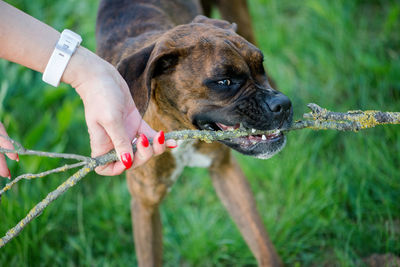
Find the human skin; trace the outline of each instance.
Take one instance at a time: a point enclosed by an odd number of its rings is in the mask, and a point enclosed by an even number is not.
[[[83,101],[86,121],[90,138],[90,143],[93,157],[104,154],[114,148],[122,161],[120,161],[96,168],[96,172],[102,175],[118,175],[128,168],[140,166],[153,156],[163,153],[166,147],[175,147],[177,143],[173,140],[168,140],[164,143],[163,132],[156,132],[142,119],[129,91],[127,84],[115,68],[110,64],[81,45],[72,56],[60,81],[70,84],[80,96]],[[49,59],[60,36],[58,31],[23,12],[0,0],[0,57],[27,67],[33,70],[43,73]],[[4,155],[0,155],[0,176],[11,177],[7,167]],[[0,146],[6,148],[13,148],[12,144],[4,138],[0,138]],[[131,141],[135,136],[139,136],[137,143],[137,152],[133,155]],[[13,160],[17,160],[18,154],[8,153],[8,157]],[[7,135],[4,127],[0,122],[0,135]],[[147,137],[155,139],[152,145],[148,144]]]

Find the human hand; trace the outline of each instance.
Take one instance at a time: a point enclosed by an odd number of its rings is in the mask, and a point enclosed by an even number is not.
[[[11,142],[7,139],[2,136],[8,137],[8,135],[2,123],[0,121],[0,147],[7,149],[14,149],[14,147]],[[11,178],[11,174],[10,171],[7,166],[6,160],[4,154],[0,154],[0,176],[5,177]],[[19,161],[19,159],[18,154],[14,153],[8,153],[6,154],[10,159]]]
[[[80,47],[72,58],[70,63],[62,79],[73,86],[81,97],[84,105],[86,122],[88,127],[92,152],[92,157],[102,155],[114,148],[122,161],[108,164],[108,165],[96,168],[97,173],[103,175],[117,175],[121,173],[132,166],[135,167],[142,165],[154,155],[158,155],[164,152],[166,145],[172,147],[176,147],[176,141],[172,140],[164,141],[164,132],[156,133],[141,117],[138,110],[135,105],[125,81],[115,68],[110,64],[88,50]],[[137,151],[133,157],[131,141],[135,136],[141,134],[137,141]],[[147,137],[153,138],[154,142],[150,147]]]

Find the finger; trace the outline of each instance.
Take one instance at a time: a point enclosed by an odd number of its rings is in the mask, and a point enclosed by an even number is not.
[[[0,147],[7,149],[14,149],[14,147],[12,143],[7,139],[3,137],[0,136]],[[0,124],[0,135],[7,137],[8,137],[8,135],[5,129],[5,128],[1,122]],[[10,159],[15,160],[19,160],[19,158],[17,154],[15,153],[8,153],[6,154]]]
[[[154,136],[153,141],[153,150],[155,155],[157,155],[162,154],[165,150],[165,138],[164,133],[165,132],[161,131],[156,135]]]
[[[143,133],[147,136],[154,139],[157,133],[157,132],[152,129],[144,120],[141,120],[141,125],[140,123],[138,133]],[[171,148],[176,148],[178,145],[177,141],[172,139],[168,139],[167,141],[166,139],[166,147]],[[158,150],[156,151],[156,150],[154,151],[157,155],[160,154]],[[153,146],[154,148],[154,143]]]
[[[166,147],[172,149],[172,148],[176,148],[178,145],[177,141],[173,139],[168,139],[166,142]]]
[[[113,149],[113,144],[110,138],[107,134],[102,126],[96,123],[92,124],[88,124],[88,130],[90,138],[91,152],[91,156],[94,158],[98,156],[102,155],[108,152]],[[119,162],[110,163],[106,165],[97,167],[95,170],[99,175],[109,176],[118,175],[124,171],[126,167],[122,163],[118,161]]]
[[[113,144],[110,138],[103,127],[99,124],[98,123],[94,123],[89,125],[88,126],[88,131],[90,139],[91,152],[91,156],[94,158],[101,155],[105,154],[113,148]]]
[[[130,138],[129,138],[122,120],[118,120],[113,123],[107,124],[105,128],[113,144],[118,156],[127,170],[131,167],[133,162],[133,152]]]
[[[95,170],[99,175],[108,176],[113,176],[118,175],[124,172],[126,169],[122,162],[118,161],[116,162],[110,163],[106,165],[97,167]]]
[[[138,138],[137,147],[137,152],[135,153],[135,157],[133,161],[133,167],[135,168],[143,164],[147,161],[153,156],[154,152],[152,146],[150,146],[148,139],[144,134],[141,134],[139,140]]]
[[[7,178],[11,179],[11,176],[10,171],[7,166],[5,158],[6,157],[2,154],[0,154],[0,176],[5,177],[9,177]]]

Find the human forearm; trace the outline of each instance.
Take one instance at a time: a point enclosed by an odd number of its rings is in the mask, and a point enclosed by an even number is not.
[[[4,2],[0,0],[0,57],[13,62],[20,64],[37,71],[43,72],[58,40],[61,33],[36,19]]]
[[[0,58],[17,63],[39,72],[43,73],[51,55],[61,34],[56,30],[42,22],[0,0]],[[71,85],[76,89],[81,81],[88,80],[89,70],[94,73],[99,71],[94,68],[102,64],[101,59],[92,52],[80,46],[71,59],[67,66],[62,77],[61,81]]]

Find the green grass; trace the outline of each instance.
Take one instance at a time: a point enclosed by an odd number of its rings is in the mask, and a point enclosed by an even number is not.
[[[254,191],[258,206],[271,238],[283,260],[288,266],[320,266],[327,263],[336,266],[362,266],[362,258],[375,253],[387,253],[400,254],[400,126],[387,126],[355,133],[301,131],[289,133],[287,148],[272,159],[265,161],[237,155]],[[292,1],[288,0],[252,0],[251,9],[257,38],[270,74],[276,81],[280,89],[293,100],[296,118],[306,111],[305,104],[311,101],[330,109],[341,111],[352,109],[376,109],[400,112],[400,5],[398,1],[371,0],[367,1],[323,0]],[[90,175],[48,208],[15,239],[0,251],[0,266],[128,266],[136,262],[132,238],[129,205],[130,197],[123,177],[102,177]],[[164,226],[165,266],[255,266],[255,261],[236,228],[216,197],[206,170],[187,168],[162,205],[162,218]],[[82,104],[74,90],[64,84],[57,90],[43,83],[39,74],[5,61],[0,61],[0,118],[11,136],[29,148],[89,155],[90,151]],[[70,28],[80,33],[86,46],[95,50],[95,21],[97,1],[76,1],[21,0],[12,2],[23,10],[60,30]],[[25,181],[4,196],[0,205],[0,234],[2,235],[25,215],[29,209],[65,178],[66,174],[35,181]],[[22,157],[20,163],[9,162],[12,175],[48,169],[61,163],[57,160]],[[7,182],[0,179],[0,186]]]

